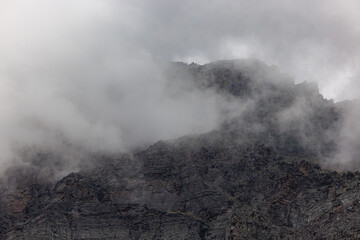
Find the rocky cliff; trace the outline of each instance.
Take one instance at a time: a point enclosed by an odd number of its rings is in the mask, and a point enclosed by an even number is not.
[[[358,172],[335,171],[324,169],[323,160],[331,157],[338,147],[334,137],[338,132],[343,120],[343,107],[323,98],[315,85],[307,83],[295,84],[286,76],[256,60],[246,61],[221,61],[204,65],[176,63],[167,68],[167,75],[177,81],[188,79],[200,88],[211,89],[236,107],[225,109],[223,121],[219,128],[205,134],[186,136],[174,140],[160,141],[140,151],[116,156],[99,155],[95,157],[93,163],[80,171],[69,174],[61,179],[49,180],[50,171],[40,171],[45,163],[51,160],[51,155],[38,155],[43,161],[35,161],[28,165],[9,169],[0,191],[0,239],[353,239],[360,238],[360,176]]]

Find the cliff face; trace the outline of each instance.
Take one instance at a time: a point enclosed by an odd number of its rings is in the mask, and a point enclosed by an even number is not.
[[[294,84],[290,77],[281,73],[274,67],[270,67],[257,60],[233,60],[231,61],[219,61],[204,65],[193,64],[189,65],[182,64],[174,65],[170,75],[173,79],[179,76],[189,78],[201,88],[209,88],[231,99],[238,108],[228,110],[224,110],[224,119],[221,130],[227,132],[251,143],[257,142],[266,145],[286,154],[292,154],[330,156],[336,151],[335,137],[338,133],[343,120],[342,112],[343,108],[326,99],[320,94],[316,84],[304,82],[299,84]]]
[[[237,103],[246,105],[239,114],[229,114],[225,110],[223,123],[218,129],[202,135],[188,136],[169,141],[160,141],[144,150],[130,155],[112,156],[98,156],[92,165],[55,182],[48,181],[34,166],[13,169],[0,191],[0,239],[277,239],[355,239],[360,233],[360,174],[348,172],[344,173],[321,169],[318,159],[330,153],[336,149],[336,143],[329,136],[336,133],[342,120],[340,108],[320,95],[316,87],[310,84],[297,85],[275,71],[272,75],[261,71],[273,71],[260,62],[225,61],[202,65],[173,64],[168,76],[186,76],[202,88],[213,88],[219,94],[223,94]]]

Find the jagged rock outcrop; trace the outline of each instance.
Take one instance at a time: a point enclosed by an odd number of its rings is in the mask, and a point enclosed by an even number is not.
[[[304,82],[299,84],[294,84],[293,80],[288,76],[279,72],[276,67],[269,67],[257,59],[251,60],[228,60],[215,62],[204,65],[178,63],[170,68],[170,76],[174,79],[178,76],[187,78],[204,88],[213,88],[217,92],[233,98],[240,108],[230,113],[224,112],[224,116],[228,116],[224,121],[222,130],[238,136],[251,142],[260,142],[285,153],[308,154],[314,155],[329,156],[333,154],[336,147],[335,137],[338,133],[342,122],[341,107],[337,106],[332,100],[327,100],[320,94],[316,84]]]
[[[239,144],[230,137],[221,135],[218,131],[195,137],[186,137],[173,142],[159,142],[132,157],[127,156],[117,159],[103,159],[97,168],[68,175],[57,183],[50,191],[46,187],[40,188],[31,183],[28,190],[19,187],[12,194],[13,200],[4,205],[7,219],[7,239],[180,239],[326,239],[351,239],[357,236],[359,229],[360,199],[360,175],[356,173],[340,173],[321,169],[317,164],[311,163],[311,159],[282,156],[263,146]],[[45,201],[33,201],[41,196]]]
[[[205,65],[175,63],[167,73],[171,76],[187,76],[201,88],[214,88],[216,92],[247,106],[240,114],[228,115],[220,128],[208,133],[184,137],[174,140],[160,141],[143,150],[130,155],[108,156],[98,156],[91,166],[70,174],[60,180],[50,181],[33,166],[12,169],[10,176],[2,186],[0,192],[0,239],[355,239],[360,237],[360,174],[356,172],[339,172],[323,169],[317,160],[337,147],[330,137],[337,132],[342,120],[341,107],[322,97],[314,85],[305,83],[296,85],[286,77],[258,61],[222,61]]]

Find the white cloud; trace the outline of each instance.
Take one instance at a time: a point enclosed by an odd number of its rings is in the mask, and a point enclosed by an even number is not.
[[[201,132],[214,128],[218,122],[217,103],[218,99],[210,93],[197,91],[179,92],[176,98],[168,94],[168,83],[156,64],[162,61],[175,60],[204,62],[225,58],[254,57],[279,66],[281,70],[294,76],[297,81],[316,80],[325,96],[340,99],[357,97],[360,90],[358,82],[360,57],[358,45],[360,41],[359,16],[359,1],[290,1],[278,0],[261,2],[247,0],[173,1],[157,0],[151,1],[73,0],[2,0],[0,4],[0,129],[1,135],[0,142],[3,158],[9,157],[14,145],[51,145],[55,139],[66,139],[91,150],[118,150],[130,148],[136,145],[163,138],[172,138],[196,131]]]

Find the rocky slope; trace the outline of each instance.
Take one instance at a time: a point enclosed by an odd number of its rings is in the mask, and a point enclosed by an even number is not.
[[[324,169],[318,160],[331,156],[338,146],[332,137],[337,134],[343,120],[342,113],[343,107],[323,98],[314,85],[306,83],[296,85],[286,76],[258,61],[222,61],[204,65],[173,63],[168,70],[168,75],[178,82],[181,78],[190,79],[198,88],[212,89],[233,104],[247,107],[224,109],[224,119],[219,129],[201,135],[187,136],[172,141],[160,141],[145,149],[129,155],[109,156],[97,156],[95,162],[81,171],[72,173],[55,182],[48,179],[49,174],[39,174],[39,164],[10,169],[0,191],[0,239],[353,239],[360,238],[360,174],[356,172],[339,172]],[[44,155],[44,161],[50,161],[50,156]]]

